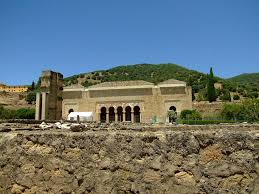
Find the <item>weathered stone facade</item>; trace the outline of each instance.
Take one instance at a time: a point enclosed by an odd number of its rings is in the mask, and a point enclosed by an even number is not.
[[[61,119],[62,109],[62,101],[63,81],[63,75],[59,73],[51,71],[43,71],[42,75],[41,76],[41,83],[40,88],[41,92],[37,93],[36,98],[36,104],[35,119],[38,120],[47,120],[45,119],[54,120]]]
[[[36,111],[36,120],[55,119],[61,119],[61,111],[62,113],[62,118],[67,119],[68,114],[71,112],[93,112],[93,121],[110,122],[142,122],[146,123],[157,122],[169,122],[168,113],[169,110],[179,113],[184,109],[192,109],[192,94],[191,87],[184,82],[172,79],[160,83],[156,85],[152,83],[140,80],[134,81],[124,81],[106,82],[91,86],[87,88],[78,85],[76,86],[65,87],[61,91],[62,83],[62,76],[61,74],[49,71],[44,71],[41,77],[41,94],[37,94]]]
[[[72,87],[65,87],[63,93],[63,106],[62,111],[63,118],[66,118],[70,111],[81,112],[94,112],[94,121],[111,122],[118,122],[122,121],[131,122],[143,122],[147,123],[154,122],[168,122],[168,117],[167,115],[169,110],[174,110],[179,113],[184,109],[192,109],[192,104],[191,87],[187,86],[185,82],[174,80],[169,80],[156,85],[143,81],[131,81],[107,82],[95,85],[87,88],[79,87],[76,88]]]
[[[232,125],[196,126],[166,126],[134,124],[120,127],[115,124],[98,124],[94,123],[87,125],[84,132],[73,132],[69,130],[52,128],[41,132],[34,123],[31,127],[25,125],[23,131],[17,126],[13,128],[8,124],[0,126],[0,137],[0,194],[6,194],[98,194],[116,194],[124,193],[147,194],[249,194],[259,194],[259,125]]]

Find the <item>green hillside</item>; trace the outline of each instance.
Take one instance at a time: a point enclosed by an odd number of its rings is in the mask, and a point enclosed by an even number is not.
[[[242,96],[247,97],[258,97],[259,93],[259,73],[246,73],[227,79],[227,80],[235,84],[236,88],[237,88],[237,92],[241,94]]]
[[[143,80],[151,82],[156,84],[163,81],[170,79],[175,79],[187,82],[188,85],[192,85],[195,88],[205,88],[207,78],[206,75],[197,71],[191,70],[175,64],[157,64],[159,65],[151,64],[138,64],[136,65],[119,66],[108,70],[103,70],[94,72],[71,76],[72,77],[65,78],[65,85],[75,84],[79,83],[86,87],[97,83],[111,81],[139,80]]]
[[[245,73],[240,75],[227,79],[229,80],[242,85],[242,84],[247,85],[245,84],[250,84],[252,86],[258,86],[259,84],[259,73]]]
[[[64,81],[64,85],[67,86],[73,84],[80,84],[86,87],[103,82],[112,81],[140,80],[144,80],[156,84],[163,81],[170,79],[175,79],[187,82],[188,85],[192,86],[193,93],[201,93],[201,100],[206,99],[206,89],[205,89],[207,82],[207,75],[203,73],[185,68],[181,66],[174,64],[138,64],[132,65],[120,66],[106,70],[102,70],[88,73],[84,73],[65,78]],[[255,73],[253,74],[244,74],[228,79],[223,79],[218,77],[214,77],[216,82],[220,82],[224,85],[224,90],[218,92],[218,96],[221,96],[230,92],[233,92],[244,97],[258,98],[259,92],[259,73]]]
[[[67,86],[73,84],[80,84],[86,87],[103,82],[112,81],[140,80],[144,80],[156,84],[163,81],[170,79],[176,79],[181,81],[185,81],[188,85],[192,86],[193,93],[198,93],[196,100],[198,101],[207,100],[206,93],[206,86],[208,78],[206,74],[196,71],[185,68],[179,65],[173,64],[142,64],[121,66],[115,67],[111,69],[79,74],[64,79],[64,85]],[[257,98],[259,95],[259,73],[252,74],[244,74],[228,79],[223,79],[215,76],[215,82],[219,82],[223,84],[224,90],[217,90],[217,95],[219,99],[225,101],[230,99],[230,92],[234,93],[239,100],[239,96],[253,98]]]

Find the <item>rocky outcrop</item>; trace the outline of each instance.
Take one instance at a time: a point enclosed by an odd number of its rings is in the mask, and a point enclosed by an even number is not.
[[[240,130],[240,126],[232,126],[230,131],[226,126],[214,126],[212,131],[209,126],[201,126],[193,131],[188,127],[180,127],[181,130],[171,127],[161,127],[148,130],[132,129],[125,129],[109,130],[109,126],[104,130],[90,130],[82,131],[82,126],[73,128],[75,132],[58,129],[48,130],[31,130],[5,131],[0,132],[0,193],[29,194],[37,193],[44,194],[51,193],[55,194],[118,193],[170,193],[174,194],[209,193],[259,193],[259,140],[257,135],[259,131],[258,125],[251,127],[247,130]]]

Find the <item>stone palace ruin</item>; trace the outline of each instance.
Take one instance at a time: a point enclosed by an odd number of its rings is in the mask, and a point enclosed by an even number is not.
[[[63,88],[63,75],[59,73],[51,71],[43,71],[41,78],[41,92],[37,93],[36,104],[36,120],[50,120],[67,119],[68,114],[72,112],[91,112],[93,115],[93,121],[110,122],[141,122],[145,123],[158,122],[169,122],[168,111],[174,111],[178,113],[185,109],[192,109],[192,94],[191,87],[184,82],[172,79],[160,83],[156,85],[152,83],[141,80],[105,82],[86,88],[80,85],[76,85],[68,86]]]

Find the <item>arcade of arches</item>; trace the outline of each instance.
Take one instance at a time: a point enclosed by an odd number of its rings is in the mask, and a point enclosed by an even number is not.
[[[120,106],[116,108],[112,107],[107,108],[105,107],[101,107],[100,112],[100,121],[103,122],[131,122],[140,123],[141,121],[141,116],[140,107],[138,106],[134,106],[133,108],[129,106],[128,106],[124,108]]]

